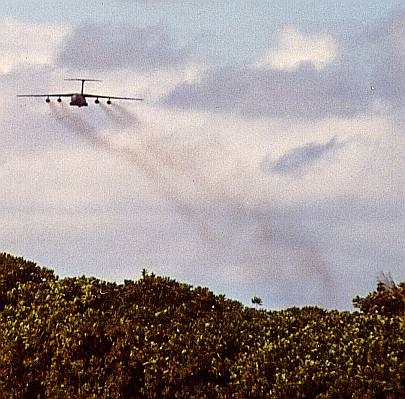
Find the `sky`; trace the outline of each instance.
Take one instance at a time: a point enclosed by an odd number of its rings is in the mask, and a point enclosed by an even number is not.
[[[374,290],[379,272],[390,273],[396,282],[404,281],[405,163],[405,10],[398,1],[271,1],[240,1],[118,0],[61,2],[57,8],[51,0],[31,1],[3,0],[0,5],[0,130],[2,149],[0,156],[0,250],[21,256],[53,269],[60,276],[93,275],[113,282],[139,278],[143,269],[198,286],[204,286],[249,305],[251,297],[259,295],[267,309],[313,305],[329,308],[352,309],[351,298]],[[39,98],[16,98],[17,94],[75,92],[80,85],[65,78],[94,78],[103,82],[86,82],[86,93],[144,97],[142,102],[93,103],[79,109],[54,101],[49,104]]]

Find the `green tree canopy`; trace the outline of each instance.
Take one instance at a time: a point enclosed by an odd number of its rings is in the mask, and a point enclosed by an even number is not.
[[[328,311],[315,307],[293,308],[277,311],[250,308],[201,287],[194,287],[143,271],[141,279],[117,284],[86,276],[59,279],[49,270],[10,255],[0,254],[0,296],[2,306],[0,312],[0,398],[199,398],[247,399],[274,398],[405,398],[405,334],[404,317],[397,309],[396,302],[403,290],[403,285],[381,289],[358,301],[362,312],[348,312]],[[371,302],[385,294],[384,309],[379,302]],[[394,300],[393,311],[389,305],[389,297]]]

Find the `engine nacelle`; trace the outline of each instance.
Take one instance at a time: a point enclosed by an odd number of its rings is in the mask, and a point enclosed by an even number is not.
[[[100,102],[98,98],[95,100],[95,104],[99,104]]]
[[[46,100],[46,103],[50,103],[50,98],[46,98],[45,102]]]
[[[61,100],[63,99],[59,98],[58,97],[57,102],[61,103],[63,101]]]
[[[111,100],[109,100],[111,99],[107,100],[107,104],[110,105],[111,105]]]

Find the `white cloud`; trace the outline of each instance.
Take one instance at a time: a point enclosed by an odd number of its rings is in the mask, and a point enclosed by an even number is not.
[[[130,68],[119,69],[119,72],[115,71],[101,71],[87,72],[86,75],[93,78],[101,79],[103,83],[86,83],[86,91],[90,93],[109,94],[115,96],[131,96],[144,98],[144,103],[149,105],[158,101],[169,94],[176,86],[183,82],[198,82],[203,76],[210,66],[187,61],[186,63],[168,68],[164,70],[158,70],[136,71]],[[83,75],[83,70],[72,68],[60,68],[60,77],[55,77],[54,86],[52,90],[61,90],[61,86],[64,91],[68,91],[75,90],[79,87],[77,82],[62,82],[63,77],[79,77]]]
[[[97,125],[93,134],[112,143],[114,150],[109,153],[107,148],[92,146],[83,139],[87,129],[64,129],[61,124],[55,132],[62,142],[36,152],[18,153],[1,166],[0,175],[3,183],[0,195],[3,212],[0,217],[7,228],[0,236],[0,243],[9,251],[27,256],[56,268],[66,274],[90,273],[105,278],[131,278],[143,267],[197,284],[206,284],[219,291],[248,299],[252,286],[259,287],[261,296],[280,291],[282,305],[302,302],[328,303],[319,291],[333,272],[323,255],[323,250],[331,252],[330,241],[338,249],[345,245],[332,224],[316,209],[311,220],[316,226],[307,228],[299,209],[311,204],[330,201],[349,196],[378,204],[378,195],[399,192],[404,185],[401,173],[403,162],[399,157],[402,139],[382,146],[390,132],[387,120],[382,116],[298,122],[271,119],[247,120],[227,114],[194,113],[163,109],[139,103],[110,108],[111,114],[92,104],[86,109],[68,109],[87,123]],[[269,151],[275,159],[308,142],[326,142],[335,136],[347,144],[331,159],[326,160],[302,179],[263,175],[259,163]],[[310,297],[303,289],[305,298],[286,294],[304,282],[315,286]],[[53,121],[48,112],[41,116],[45,132]],[[343,224],[349,229],[353,228],[350,214],[341,216]],[[322,243],[322,234],[327,228],[330,240]],[[340,257],[333,252],[333,260],[339,264]],[[392,159],[393,147],[397,148],[398,155]],[[387,176],[395,177],[395,187]],[[299,283],[294,277],[302,272]],[[288,209],[298,209],[292,215]],[[350,298],[338,302],[347,304]]]
[[[205,66],[186,63],[165,71],[137,72],[127,69],[95,76],[104,80],[102,84],[89,84],[88,91],[121,95],[145,95],[146,102],[121,104],[104,111],[91,103],[87,109],[69,109],[95,128],[87,131],[111,143],[114,149],[109,152],[105,145],[93,146],[84,140],[86,129],[68,129],[53,118],[47,104],[31,100],[17,101],[23,112],[16,113],[14,101],[8,101],[7,111],[0,119],[3,141],[9,149],[0,165],[1,224],[5,226],[0,236],[2,248],[31,258],[69,274],[92,273],[105,278],[131,278],[144,267],[198,284],[206,284],[220,291],[248,300],[252,287],[259,287],[261,296],[280,293],[280,305],[326,301],[313,293],[331,276],[317,279],[316,266],[332,259],[339,271],[350,273],[349,251],[345,247],[345,237],[364,236],[353,248],[364,252],[364,259],[357,260],[357,272],[367,270],[367,242],[371,242],[380,255],[390,248],[389,240],[401,230],[387,228],[387,240],[378,246],[379,231],[368,220],[373,217],[360,215],[362,230],[357,230],[352,219],[357,213],[344,205],[340,198],[361,199],[365,209],[370,203],[383,213],[385,207],[379,201],[392,201],[401,209],[405,183],[402,171],[405,164],[401,151],[404,146],[403,131],[391,138],[390,110],[383,107],[370,115],[302,120],[275,118],[245,119],[234,113],[184,112],[150,105],[180,82],[195,82],[204,74]],[[260,162],[267,154],[274,160],[309,143],[326,143],[334,137],[345,146],[317,164],[302,178],[266,175],[260,171]],[[38,75],[38,68],[25,65],[2,77],[1,94],[7,99],[17,92],[44,90],[67,90],[76,83],[62,82],[62,78],[74,76],[82,71],[42,67],[45,84]],[[327,64],[313,50],[310,56],[300,56],[283,64],[286,70],[297,62],[311,62],[320,68]],[[52,49],[48,55],[28,61],[33,64],[53,63]],[[332,222],[339,210],[339,222],[349,234],[341,233]],[[330,214],[324,203],[336,201],[336,210]],[[307,222],[304,218],[305,206],[315,208]],[[296,288],[309,282],[316,286],[313,291]],[[372,242],[364,235],[372,228],[377,232]],[[309,42],[315,42],[316,35],[299,34]],[[290,291],[297,291],[303,297],[291,298]],[[354,281],[365,285],[360,272]],[[348,307],[350,297],[338,302]],[[25,61],[17,56],[14,66]],[[330,264],[326,274],[336,272]],[[306,270],[299,269],[302,262],[307,263]],[[283,47],[281,42],[277,54],[281,55]]]
[[[140,149],[151,156],[152,161],[159,165],[183,198],[198,206],[205,203],[233,201],[257,206],[268,203],[270,199],[281,206],[298,206],[303,203],[333,199],[340,196],[366,196],[369,192],[377,193],[376,185],[388,192],[392,189],[389,180],[383,179],[379,185],[378,180],[382,170],[395,170],[384,153],[376,157],[376,153],[389,138],[391,123],[387,115],[364,116],[360,118],[337,118],[318,121],[286,121],[274,119],[246,120],[235,115],[152,109],[144,105],[133,109],[142,124],[136,131],[131,125],[113,138],[117,145]],[[306,175],[299,179],[287,176],[265,175],[260,170],[261,161],[269,154],[275,160],[294,150],[313,142],[326,143],[334,139],[341,144],[335,154],[323,160]],[[376,174],[364,180],[364,174],[372,166]],[[391,153],[393,149],[385,146],[387,152]]]
[[[293,26],[286,26],[281,32],[279,38],[279,42],[277,46],[266,50],[255,62],[256,67],[267,69],[296,70],[302,63],[311,63],[316,69],[320,70],[335,60],[338,55],[338,47],[331,35],[323,33],[315,34],[307,34],[299,31]]]
[[[68,26],[63,26],[55,24],[37,23],[22,22],[10,17],[7,17],[0,20],[0,36],[2,40],[0,43],[0,73],[7,73],[16,66],[20,64],[35,64],[37,65],[52,64],[55,58],[56,51],[65,35],[69,30]]]

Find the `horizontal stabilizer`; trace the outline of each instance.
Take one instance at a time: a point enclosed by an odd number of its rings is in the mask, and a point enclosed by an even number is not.
[[[90,79],[74,78],[68,78],[63,80],[68,81],[91,81],[100,82],[103,80],[94,79]]]

